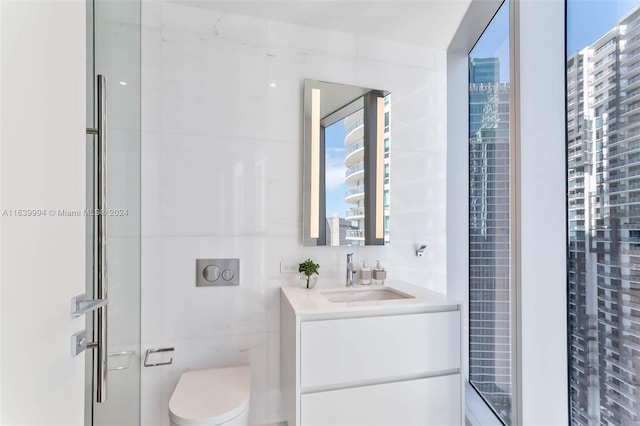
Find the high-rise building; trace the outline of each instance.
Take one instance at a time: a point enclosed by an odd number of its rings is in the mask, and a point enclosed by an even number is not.
[[[365,171],[364,124],[364,110],[360,109],[344,119],[345,136],[344,145],[346,150],[345,163],[346,168],[345,177],[345,184],[349,187],[345,195],[345,201],[354,206],[347,209],[345,218],[351,225],[345,230],[345,238],[349,246],[362,246],[365,242],[365,207],[364,175]],[[384,239],[385,245],[389,245],[389,184],[390,158],[389,154],[390,134],[390,94],[384,98],[384,186],[383,196],[384,213],[383,217],[384,223]]]
[[[640,8],[636,8],[619,20],[617,25],[595,42],[568,59],[567,66],[568,193],[569,223],[569,286],[571,403],[572,423],[582,425],[640,425],[640,68]]]
[[[510,176],[509,159],[509,104],[510,94],[509,83],[500,83],[499,58],[474,58],[470,60],[469,111],[469,332],[469,381],[504,421],[510,424],[511,410],[510,270],[510,204],[509,181]]]
[[[489,119],[485,114],[485,106],[489,103],[489,99],[490,90],[495,84],[500,82],[500,69],[499,58],[471,58],[469,64],[469,81],[470,85],[469,96],[469,129],[471,138],[481,127],[483,122]]]
[[[585,115],[584,101],[588,88],[585,72],[587,59],[583,53],[577,53],[567,61],[567,138],[569,173],[568,171],[569,288],[569,321],[571,368],[572,370],[570,384],[572,420],[577,424],[597,424],[599,407],[598,353],[596,287],[593,273],[586,273],[596,265],[594,257],[587,248],[586,230],[591,216],[585,212],[590,210],[591,200],[584,195],[595,192],[595,175],[591,174],[591,165],[589,153],[588,111]]]
[[[326,218],[326,245],[331,246],[341,246],[350,245],[346,238],[346,233],[351,227],[351,222],[341,217],[333,216]]]
[[[469,81],[473,84],[493,83],[500,82],[500,67],[499,58],[495,57],[491,57],[487,58],[473,58],[469,61],[471,62],[469,69]]]
[[[364,110],[360,109],[344,119],[345,135],[344,145],[346,149],[345,165],[347,168],[345,175],[345,183],[349,188],[345,195],[345,201],[353,206],[348,209],[346,213],[346,220],[351,222],[352,226],[346,230],[346,239],[351,246],[359,246],[364,245],[365,238],[364,229],[365,209],[364,205],[365,201],[364,180]]]

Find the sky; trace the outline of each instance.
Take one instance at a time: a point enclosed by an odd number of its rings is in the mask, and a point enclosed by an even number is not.
[[[567,55],[569,56],[597,40],[616,25],[619,19],[640,2],[640,0],[567,0]],[[345,191],[348,189],[344,182],[346,168],[344,164],[345,153],[344,144],[345,133],[342,120],[326,129],[325,165],[326,175],[326,216],[331,218],[334,214],[344,218],[346,210],[351,206],[344,202]],[[493,20],[471,52],[469,56],[479,58],[496,57],[500,58],[500,81],[508,81],[509,75],[508,1],[505,1]]]
[[[567,55],[570,56],[585,47],[593,43],[615,26],[619,18],[623,16],[636,5],[640,2],[633,0],[568,0],[567,9]]]
[[[349,205],[344,201],[345,197],[345,193],[348,188],[344,183],[346,168],[345,164],[346,150],[344,146],[345,133],[344,124],[344,120],[341,120],[326,128],[325,133],[325,171],[326,217],[332,217],[336,215],[343,218]]]
[[[596,41],[616,25],[618,20],[638,4],[640,0],[567,0],[567,56],[571,55]],[[505,2],[470,53],[471,57],[483,58],[496,57],[500,58],[500,80],[504,82],[509,79],[508,12],[508,2]]]
[[[470,57],[475,58],[489,58],[498,57],[500,64],[500,82],[509,82],[509,24],[508,1],[505,1],[494,17],[491,23],[485,30],[470,53]]]

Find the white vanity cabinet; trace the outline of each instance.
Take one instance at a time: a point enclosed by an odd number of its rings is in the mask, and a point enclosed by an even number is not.
[[[289,425],[355,426],[462,425],[464,421],[462,393],[464,389],[461,374],[461,316],[460,305],[442,300],[438,303],[423,303],[419,300],[388,303],[344,303],[326,304],[318,291],[283,288],[281,296],[281,386]]]

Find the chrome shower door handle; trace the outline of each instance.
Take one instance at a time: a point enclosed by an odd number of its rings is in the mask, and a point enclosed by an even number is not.
[[[94,213],[97,218],[95,223],[97,239],[95,263],[97,272],[94,299],[108,301],[107,248],[107,221],[108,217],[107,196],[107,108],[106,79],[103,75],[97,75],[97,124],[95,128],[87,128],[87,134],[96,135],[95,165],[96,195],[94,205]],[[108,355],[107,334],[107,307],[106,303],[95,310],[95,342],[90,342],[86,347],[96,349],[95,356],[97,365],[96,372],[96,402],[101,403],[107,401],[107,359]]]
[[[97,82],[98,105],[97,124],[98,133],[97,138],[96,154],[98,158],[96,171],[97,175],[97,189],[96,206],[98,211],[97,230],[98,241],[97,248],[97,278],[96,295],[98,299],[108,300],[107,251],[107,141],[107,111],[106,78],[102,75],[97,75]],[[107,305],[96,309],[97,322],[97,361],[98,365],[97,372],[97,380],[96,401],[100,403],[107,401],[107,385],[108,381],[107,372],[108,368],[107,363],[108,354],[107,347]]]

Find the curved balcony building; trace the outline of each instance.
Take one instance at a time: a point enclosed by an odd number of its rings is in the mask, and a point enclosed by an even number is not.
[[[346,150],[345,165],[347,168],[345,174],[345,183],[349,188],[346,192],[345,197],[345,201],[354,206],[349,208],[346,213],[346,219],[352,224],[346,233],[346,238],[352,246],[357,246],[364,245],[364,143],[364,110],[361,109],[345,118],[344,122],[345,132],[344,146]],[[355,214],[359,212],[363,214]]]
[[[350,228],[346,233],[346,239],[352,246],[364,245],[365,239],[364,235],[365,219],[365,197],[364,190],[365,168],[364,112],[364,110],[360,109],[344,119],[345,136],[344,145],[346,151],[344,163],[346,167],[344,182],[349,189],[345,192],[345,201],[351,205],[346,212],[345,219],[350,222]],[[389,106],[389,96],[387,96],[384,103],[385,109],[384,144],[384,211],[385,245],[389,242],[388,224],[389,220]]]

